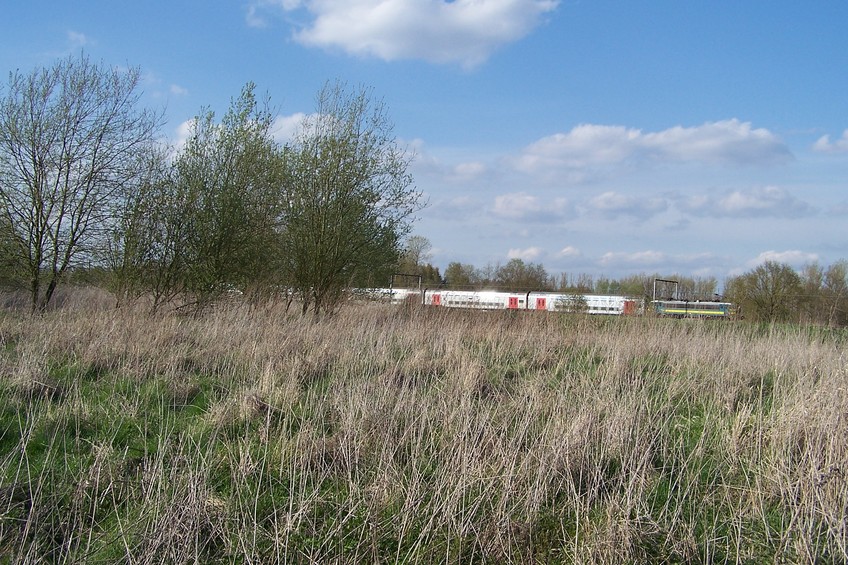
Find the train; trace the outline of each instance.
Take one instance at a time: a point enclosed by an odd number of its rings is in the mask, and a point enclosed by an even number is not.
[[[559,312],[580,312],[592,314],[619,315],[640,313],[639,300],[622,296],[586,294],[568,294],[532,291],[528,292],[513,292],[482,290],[478,291],[439,289],[425,289],[421,290],[398,288],[393,289],[370,289],[359,291],[355,294],[363,297],[398,303],[414,301],[426,306],[450,308],[459,308],[483,310],[529,310]]]
[[[737,310],[733,303],[716,301],[696,301],[674,300],[653,300],[651,304],[653,312],[658,316],[668,317],[687,318],[728,319],[735,319],[737,316]]]
[[[521,310],[559,312],[576,312],[597,315],[639,315],[650,314],[663,317],[720,319],[730,319],[735,317],[736,311],[732,303],[726,302],[667,300],[653,300],[646,305],[641,299],[617,295],[575,294],[533,291],[525,292],[514,292],[483,290],[453,290],[441,288],[431,289],[382,288],[356,290],[355,296],[396,303],[413,302],[432,307],[475,309],[480,310]]]

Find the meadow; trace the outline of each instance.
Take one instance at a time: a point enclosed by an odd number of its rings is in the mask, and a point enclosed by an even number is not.
[[[288,313],[280,305],[225,304],[199,317],[170,313],[150,316],[142,306],[115,308],[95,295],[38,317],[7,308],[0,317],[0,561],[75,563],[619,563],[678,562],[682,563],[845,562],[848,558],[848,375],[844,331],[730,322],[507,312],[476,312],[356,303],[321,321]]]

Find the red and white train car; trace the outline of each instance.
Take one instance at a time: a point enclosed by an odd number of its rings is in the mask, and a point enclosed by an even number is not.
[[[639,311],[638,301],[624,296],[584,294],[566,294],[541,292],[464,291],[436,289],[423,290],[422,303],[429,306],[495,310],[537,310],[566,312],[570,311],[594,314],[616,315],[635,314]]]

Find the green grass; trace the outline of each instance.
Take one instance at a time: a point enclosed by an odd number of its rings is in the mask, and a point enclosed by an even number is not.
[[[839,333],[671,320],[594,318],[577,315],[522,316],[353,306],[338,316],[319,321],[231,305],[200,318],[152,317],[133,311],[53,312],[39,319],[7,313],[1,316],[0,443],[0,561],[73,563],[246,562],[554,563],[731,562],[841,562],[848,558],[844,510],[848,505],[847,378]]]

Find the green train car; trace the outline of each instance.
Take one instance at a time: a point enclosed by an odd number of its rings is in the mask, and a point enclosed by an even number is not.
[[[733,304],[728,302],[693,301],[673,300],[655,300],[651,302],[654,312],[659,316],[683,318],[733,319],[736,317],[736,310]]]

